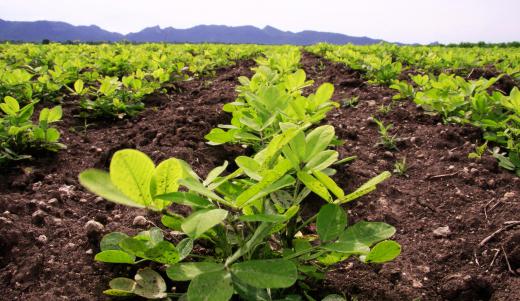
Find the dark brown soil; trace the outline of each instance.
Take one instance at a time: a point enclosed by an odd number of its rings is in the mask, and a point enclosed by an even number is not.
[[[334,97],[337,101],[359,96],[359,106],[341,108],[330,113],[326,122],[335,126],[339,138],[344,139],[346,143],[337,150],[344,156],[358,155],[358,160],[339,171],[336,180],[350,191],[381,171],[393,170],[395,161],[405,158],[408,166],[406,176],[395,175],[371,194],[349,205],[350,221],[367,220],[388,222],[397,228],[396,240],[402,245],[402,254],[393,262],[381,266],[367,265],[352,261],[339,265],[327,276],[327,286],[334,290],[340,290],[348,296],[357,296],[359,300],[520,300],[520,277],[512,275],[508,270],[505,253],[513,270],[520,276],[518,257],[520,252],[520,226],[510,228],[497,235],[482,246],[478,244],[493,232],[503,227],[505,222],[519,220],[520,204],[520,178],[499,168],[493,158],[486,154],[479,162],[466,158],[482,135],[476,128],[457,125],[444,125],[439,118],[425,114],[411,102],[394,102],[390,113],[380,113],[380,106],[392,104],[393,89],[369,85],[363,81],[360,74],[340,64],[334,64],[306,52],[303,59],[303,66],[309,77],[316,81],[315,87],[324,82],[332,82],[336,89]],[[399,137],[398,151],[391,151],[375,145],[379,138],[377,127],[370,119],[371,115],[395,127],[391,132]],[[450,231],[444,236],[434,234],[434,230],[448,226]]]
[[[240,62],[235,66],[219,70],[215,79],[197,79],[177,84],[177,93],[151,96],[146,100],[148,109],[132,120],[92,122],[85,131],[83,121],[73,118],[73,109],[78,105],[73,101],[64,104],[64,120],[59,125],[63,141],[69,149],[47,157],[24,163],[17,168],[10,167],[0,173],[0,284],[1,300],[105,300],[102,293],[110,279],[125,272],[120,267],[93,262],[93,256],[97,251],[101,234],[116,231],[134,234],[152,225],[132,226],[135,216],[141,215],[157,223],[157,216],[151,213],[115,205],[96,198],[82,189],[77,180],[77,176],[81,171],[91,167],[106,168],[113,153],[121,148],[136,148],[148,154],[157,162],[173,156],[184,160],[191,164],[197,173],[204,175],[213,168],[243,152],[240,147],[215,147],[206,145],[203,136],[218,124],[229,122],[229,117],[222,109],[222,105],[236,98],[235,88],[239,76],[252,76],[251,67],[255,65],[253,60]],[[84,227],[89,220],[96,220],[105,226],[102,233],[88,235]]]
[[[513,271],[520,269],[520,227],[510,227],[479,247],[480,241],[503,226],[503,222],[517,220],[520,209],[520,179],[498,168],[495,160],[486,155],[480,162],[466,158],[480,137],[479,131],[472,128],[441,124],[439,118],[427,115],[410,102],[397,102],[388,114],[379,113],[380,104],[391,104],[392,89],[368,85],[358,73],[338,64],[334,64],[306,53],[301,63],[311,79],[317,83],[330,82],[337,88],[334,97],[337,101],[355,96],[360,98],[356,108],[344,107],[330,112],[327,122],[335,126],[338,136],[346,142],[338,148],[342,156],[358,155],[357,160],[339,170],[336,180],[349,191],[383,170],[392,170],[395,160],[406,157],[409,168],[406,176],[394,176],[369,195],[349,205],[350,223],[360,220],[385,221],[394,225],[398,231],[395,238],[403,247],[402,255],[393,262],[382,266],[361,264],[353,260],[337,266],[329,273],[322,291],[338,291],[362,300],[519,300],[520,278],[509,273],[505,253]],[[157,215],[108,203],[85,192],[77,182],[78,173],[89,167],[106,168],[112,154],[118,149],[132,147],[147,152],[156,162],[172,156],[187,160],[199,174],[204,175],[212,168],[244,151],[240,147],[229,146],[217,147],[205,145],[203,136],[217,124],[229,122],[229,116],[221,110],[223,104],[234,100],[238,75],[251,76],[252,61],[243,61],[232,67],[219,70],[215,78],[180,83],[178,92],[147,98],[148,109],[134,119],[111,122],[95,122],[84,129],[81,121],[71,117],[74,104],[64,105],[65,118],[60,127],[67,150],[51,156],[24,163],[20,167],[1,170],[0,183],[0,300],[106,300],[102,293],[111,277],[125,275],[124,267],[93,262],[93,254],[97,253],[100,235],[113,231],[135,233],[152,225],[132,226],[135,216],[143,215],[151,222],[157,222]],[[379,137],[376,126],[368,120],[371,115],[395,126],[393,132],[402,140],[398,144],[399,151],[389,151],[375,145]],[[96,220],[104,225],[102,232],[88,235],[84,227],[88,220]],[[444,226],[450,227],[444,237],[436,236],[433,231]]]

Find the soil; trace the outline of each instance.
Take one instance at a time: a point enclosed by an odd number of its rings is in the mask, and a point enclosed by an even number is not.
[[[328,274],[326,286],[362,300],[520,300],[520,270],[517,262],[520,246],[520,227],[511,227],[495,236],[485,244],[479,245],[482,240],[500,228],[508,221],[518,221],[520,209],[520,178],[498,167],[495,159],[486,153],[480,161],[468,159],[468,154],[473,151],[476,143],[480,145],[482,135],[478,129],[467,126],[441,124],[441,118],[429,115],[410,101],[392,102],[393,89],[366,84],[360,73],[340,64],[332,63],[305,52],[302,62],[308,77],[315,80],[314,90],[322,82],[332,82],[335,87],[334,99],[338,101],[359,97],[357,107],[343,107],[328,114],[327,123],[335,126],[337,135],[346,142],[337,149],[343,157],[355,155],[359,158],[338,172],[335,179],[350,192],[370,178],[385,170],[393,170],[395,161],[405,158],[408,169],[405,176],[396,175],[379,186],[377,190],[348,206],[351,223],[361,220],[384,221],[396,227],[397,233],[394,238],[402,245],[402,253],[395,261],[381,266],[367,265],[352,261],[341,264]],[[395,127],[391,131],[399,139],[397,152],[376,145],[379,139],[377,126],[371,121],[371,116]],[[392,110],[385,114],[380,111],[381,106],[392,104]],[[508,269],[506,255],[512,270],[516,272],[516,277]],[[506,89],[510,85],[502,84],[495,89]]]
[[[393,262],[383,265],[364,265],[353,260],[337,265],[327,276],[321,292],[339,292],[359,300],[520,300],[520,279],[508,270],[508,262],[513,271],[520,275],[520,227],[508,227],[480,246],[482,240],[504,226],[504,222],[517,220],[520,209],[520,179],[498,167],[494,159],[487,155],[478,161],[466,158],[482,135],[476,128],[442,124],[438,117],[428,115],[410,102],[395,102],[389,114],[380,113],[380,106],[390,104],[393,90],[367,84],[359,72],[305,53],[301,63],[309,78],[315,80],[314,88],[324,82],[332,82],[336,88],[334,99],[338,101],[356,96],[360,99],[356,107],[342,107],[330,112],[326,122],[335,126],[337,135],[346,142],[337,148],[342,156],[358,155],[358,159],[340,169],[335,178],[347,191],[351,191],[379,172],[392,169],[396,160],[406,157],[408,168],[405,176],[395,175],[370,194],[348,205],[350,224],[360,220],[385,221],[397,227],[396,239],[402,246],[402,254]],[[229,121],[230,116],[221,110],[223,104],[234,100],[238,76],[252,76],[253,61],[240,61],[234,66],[218,70],[214,78],[193,80],[176,84],[178,88],[165,95],[154,95],[147,98],[147,109],[132,120],[93,122],[85,130],[83,122],[73,117],[74,100],[64,104],[64,120],[59,126],[67,150],[2,170],[0,184],[0,300],[109,300],[101,294],[112,277],[130,274],[126,267],[93,262],[93,255],[98,251],[99,239],[105,233],[116,231],[134,234],[158,222],[155,214],[111,204],[86,192],[77,182],[77,175],[87,167],[107,168],[111,155],[119,149],[131,147],[146,152],[157,162],[173,156],[186,160],[200,175],[244,152],[242,148],[235,146],[207,146],[203,137],[212,127]],[[380,135],[370,116],[395,125],[392,131],[399,138],[398,151],[390,151],[376,145]],[[100,231],[86,231],[85,226],[91,219],[104,225]],[[147,223],[133,225],[135,216],[144,216]]]

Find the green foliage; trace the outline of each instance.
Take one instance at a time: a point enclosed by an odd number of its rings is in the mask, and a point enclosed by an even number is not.
[[[488,147],[488,143],[487,140],[484,144],[475,147],[475,151],[468,154],[468,158],[471,159],[475,159],[480,160],[484,154]]]
[[[3,103],[0,103],[0,109],[3,113],[0,116],[0,164],[4,163],[11,160],[19,160],[31,158],[30,152],[41,150],[57,151],[66,147],[59,142],[60,134],[58,130],[50,125],[61,120],[62,116],[62,110],[59,105],[51,109],[46,108],[42,109],[39,115],[38,123],[33,123],[31,120],[36,102],[33,102],[21,107],[16,99],[6,95]]]
[[[401,176],[407,176],[406,174],[408,170],[408,166],[406,162],[406,157],[404,157],[400,160],[397,160],[394,164],[394,168],[393,172]]]
[[[232,113],[232,120],[230,125],[221,125],[206,135],[206,139],[213,145],[227,143],[238,143],[250,145],[256,150],[260,149],[275,135],[280,134],[283,130],[280,126],[286,123],[291,123],[304,127],[317,122],[325,118],[327,112],[339,105],[331,100],[334,88],[330,83],[322,84],[315,93],[308,96],[302,96],[302,89],[310,85],[313,81],[307,81],[305,72],[297,68],[298,60],[294,60],[294,52],[284,53],[275,52],[263,59],[259,60],[260,66],[255,69],[257,73],[250,79],[240,78],[241,85],[236,89],[241,93],[235,101],[224,106],[225,111]]]
[[[396,134],[392,135],[391,136],[390,131],[393,127],[393,124],[390,124],[386,125],[381,121],[374,117],[372,117],[372,120],[377,124],[380,137],[380,142],[379,140],[378,145],[381,145],[387,149],[392,150],[398,150],[397,145],[398,139]]]
[[[203,180],[183,161],[173,158],[164,161],[156,167],[146,155],[135,150],[122,150],[115,153],[111,163],[109,173],[97,170],[88,170],[80,174],[80,182],[91,191],[111,201],[135,207],[143,207],[162,212],[161,223],[184,238],[176,246],[166,241],[153,229],[130,238],[121,233],[109,233],[102,241],[102,252],[96,255],[97,260],[135,264],[144,261],[154,261],[166,265],[166,274],[174,282],[188,281],[186,291],[166,293],[166,297],[178,297],[190,300],[230,300],[235,295],[246,300],[270,300],[299,298],[291,293],[312,290],[304,281],[321,279],[328,266],[354,256],[363,261],[379,263],[396,257],[396,244],[377,243],[388,240],[394,233],[391,226],[370,223],[348,226],[347,214],[340,204],[355,200],[375,189],[377,185],[389,177],[390,173],[384,172],[370,180],[353,192],[347,193],[332,179],[337,165],[350,161],[352,157],[340,160],[338,152],[332,147],[337,144],[334,127],[327,125],[314,127],[336,104],[330,100],[334,90],[331,84],[322,84],[313,95],[303,96],[302,89],[310,84],[303,71],[297,69],[300,56],[298,51],[274,51],[257,60],[259,65],[252,79],[240,78],[239,97],[235,102],[226,105],[223,109],[233,114],[231,125],[212,130],[206,137],[213,144],[240,143],[252,146],[254,153],[250,156],[240,156],[235,159],[237,169],[230,172],[228,162],[213,169]],[[142,296],[153,299],[165,298],[162,282],[150,273],[145,292],[134,289],[133,281],[123,280],[117,293]],[[311,219],[304,219],[300,211],[301,205],[312,192],[323,200],[325,204]],[[349,235],[350,227],[371,233],[373,238],[369,241]],[[316,221],[318,240],[312,235],[302,235],[301,229]],[[170,203],[181,204],[190,208],[189,213],[181,215],[171,211]],[[193,250],[193,245],[203,244],[210,252],[202,254]]]
[[[127,149],[118,151],[114,155],[110,165],[110,172],[108,173],[100,170],[92,169],[87,170],[81,173],[79,177],[80,183],[92,192],[97,194],[110,201],[129,206],[136,207],[144,207],[158,211],[162,210],[172,202],[175,202],[175,196],[167,194],[176,192],[179,186],[178,180],[182,178],[188,178],[195,175],[188,165],[182,160],[173,158],[163,161],[156,167],[148,156],[136,150]]]

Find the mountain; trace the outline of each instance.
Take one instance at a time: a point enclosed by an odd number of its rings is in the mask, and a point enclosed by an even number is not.
[[[221,25],[201,25],[186,29],[177,29],[170,27],[162,29],[158,26],[146,28],[138,32],[125,35],[107,31],[95,25],[87,26],[75,26],[64,22],[44,21],[6,21],[0,19],[0,41],[11,41],[40,42],[45,39],[61,42],[70,41],[96,42],[103,41],[113,42],[124,40],[136,42],[201,43],[205,42],[212,43],[243,43],[266,44],[283,44],[306,45],[324,42],[335,44],[344,44],[349,43],[361,45],[378,43],[383,41],[366,37],[355,37],[336,33],[312,31],[293,32],[280,30],[270,26],[266,26],[262,29],[252,26],[243,26],[233,27]]]

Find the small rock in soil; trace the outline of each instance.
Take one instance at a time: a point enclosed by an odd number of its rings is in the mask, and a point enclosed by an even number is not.
[[[40,235],[37,237],[37,241],[39,241],[41,243],[45,243],[49,240],[48,239],[45,235]]]
[[[49,200],[48,199],[47,203],[52,206],[53,205],[57,204],[58,203],[58,199],[57,198],[53,198]]]
[[[41,225],[44,223],[46,214],[45,213],[45,212],[39,209],[32,214],[32,220],[33,224],[37,225]]]
[[[133,225],[136,226],[143,226],[147,225],[148,222],[144,216],[139,216],[141,215],[137,216],[136,216],[133,221]]]
[[[98,234],[102,232],[104,228],[103,224],[100,223],[94,220],[89,220],[85,225],[84,229],[85,228],[87,235],[89,235],[89,236]]]
[[[434,230],[433,233],[436,238],[445,238],[450,236],[451,235],[451,231],[449,227],[450,226],[442,226],[444,227],[440,227]]]

